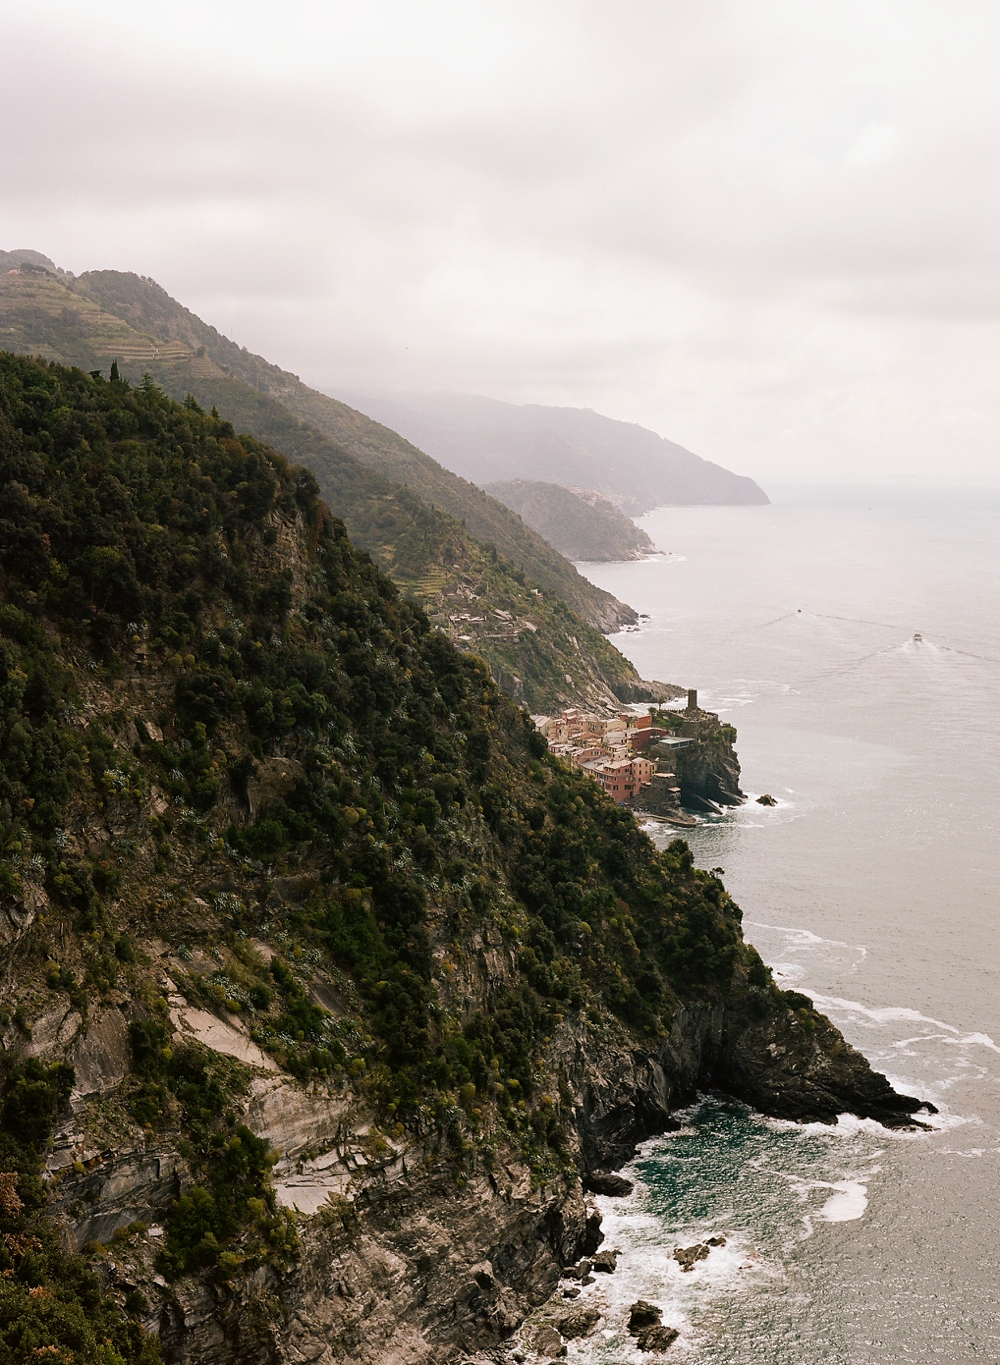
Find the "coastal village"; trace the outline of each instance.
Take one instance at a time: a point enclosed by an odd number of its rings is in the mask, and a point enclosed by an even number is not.
[[[677,824],[691,824],[695,821],[681,809],[682,787],[676,772],[681,751],[698,745],[702,726],[696,691],[690,690],[685,712],[624,710],[612,717],[586,713],[577,708],[564,709],[557,717],[534,716],[536,726],[547,739],[550,753],[588,773],[616,803],[645,811]]]

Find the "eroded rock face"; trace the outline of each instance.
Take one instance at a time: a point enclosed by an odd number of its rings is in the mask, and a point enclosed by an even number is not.
[[[607,1173],[593,1173],[585,1178],[584,1187],[588,1192],[599,1195],[611,1197],[623,1197],[631,1194],[634,1188],[633,1182],[619,1175]]]
[[[565,1357],[568,1353],[559,1333],[556,1329],[549,1324],[545,1324],[538,1329],[533,1338],[532,1345],[536,1353],[543,1359],[556,1359]]]
[[[637,1342],[639,1349],[645,1352],[662,1352],[667,1350],[679,1336],[678,1330],[671,1327],[657,1325],[639,1333],[637,1337]]]
[[[149,1328],[160,1333],[167,1365],[243,1365],[249,1362],[344,1362],[350,1365],[445,1365],[503,1344],[531,1311],[554,1295],[560,1279],[592,1284],[594,1271],[614,1271],[615,1251],[600,1252],[600,1216],[587,1206],[584,1189],[622,1194],[630,1183],[607,1172],[631,1157],[638,1141],[676,1125],[670,1111],[689,1102],[698,1086],[715,1083],[788,1117],[833,1117],[845,1108],[868,1109],[894,1123],[907,1122],[917,1103],[897,1097],[859,1054],[823,1035],[825,1023],[802,1006],[755,1020],[750,996],[735,994],[732,1006],[680,1009],[667,1040],[645,1053],[614,1023],[596,1035],[580,1025],[562,1024],[551,1040],[549,1065],[565,1074],[574,1092],[571,1148],[585,1179],[563,1176],[539,1185],[516,1153],[499,1150],[490,1168],[475,1158],[459,1184],[454,1162],[435,1134],[371,1141],[371,1115],[351,1093],[303,1086],[276,1070],[270,1057],[257,1069],[243,1103],[243,1120],[281,1156],[273,1172],[279,1200],[297,1211],[301,1259],[287,1274],[268,1268],[229,1284],[186,1279],[169,1286],[155,1275],[156,1235],[143,1237],[131,1262],[101,1263],[112,1282],[139,1289],[150,1305]],[[167,1134],[148,1142],[136,1131],[101,1151],[84,1150],[68,1129],[51,1154],[52,1210],[71,1245],[113,1241],[116,1232],[138,1221],[154,1227],[194,1177]],[[127,1019],[113,1006],[84,1021],[61,1010],[35,1021],[36,1045],[43,1055],[71,1057],[78,1070],[76,1105],[110,1100],[127,1064]],[[208,1015],[217,1027],[200,1030],[200,1042],[229,1054],[251,1042],[237,1025]],[[644,1351],[665,1351],[677,1334],[657,1320],[634,1327]],[[689,1270],[710,1253],[708,1242],[679,1250],[678,1261]],[[592,1329],[587,1310],[573,1308],[561,1317],[579,1335]],[[186,1037],[186,1006],[174,1005],[178,1033]],[[546,1345],[553,1360],[564,1347],[561,1338]]]
[[[43,914],[49,903],[48,898],[42,887],[28,883],[18,895],[3,895],[0,899],[0,948],[8,949],[30,928],[39,914]]]
[[[108,1092],[115,1089],[129,1072],[132,1060],[125,1017],[120,1009],[114,1007],[101,1010],[91,1017],[81,1030],[72,1060],[75,1078],[74,1095],[81,1097]]]
[[[601,1315],[596,1309],[579,1309],[559,1319],[556,1324],[559,1332],[565,1338],[572,1340],[590,1335],[596,1327]]]
[[[297,781],[305,775],[301,764],[295,760],[282,757],[272,757],[257,764],[253,773],[248,780],[246,788],[249,812],[252,819],[259,819],[273,803],[288,793]]]
[[[306,1230],[301,1268],[284,1290],[293,1317],[287,1348],[289,1360],[449,1361],[498,1344],[514,1332],[529,1310],[552,1294],[564,1262],[574,1258],[586,1227],[586,1210],[578,1182],[558,1182],[533,1192],[523,1177],[511,1186],[505,1182],[522,1174],[510,1167],[493,1179],[475,1179],[459,1193],[449,1172],[427,1173],[417,1160],[413,1169],[359,1195],[358,1224],[346,1231],[340,1219],[318,1217]],[[562,1348],[558,1333],[549,1345]]]
[[[713,1071],[715,1084],[767,1114],[800,1122],[835,1122],[839,1114],[847,1112],[876,1120],[891,1128],[920,1127],[917,1111],[936,1112],[932,1106],[913,1097],[898,1095],[884,1076],[874,1071],[862,1054],[850,1046],[826,1017],[813,1010],[807,997],[797,997],[797,1006],[766,1012],[754,1010],[752,997],[747,996],[727,1012]]]
[[[94,1240],[117,1247],[114,1234],[140,1221],[152,1231],[134,1238],[134,1249],[99,1262],[110,1284],[125,1293],[136,1287],[150,1306],[146,1326],[160,1334],[167,1365],[275,1365],[279,1362],[343,1362],[347,1365],[450,1365],[478,1352],[494,1351],[563,1284],[593,1284],[594,1271],[615,1269],[614,1250],[601,1252],[600,1217],[586,1203],[585,1188],[604,1195],[625,1195],[632,1186],[613,1173],[646,1137],[678,1126],[671,1115],[705,1086],[720,1086],[764,1110],[791,1118],[832,1119],[846,1109],[898,1125],[908,1123],[919,1102],[898,1096],[801,996],[781,1005],[771,988],[735,983],[726,1004],[693,1004],[676,1010],[666,1039],[646,1049],[611,1018],[596,1029],[568,1020],[553,1030],[544,1064],[565,1085],[570,1151],[580,1175],[538,1182],[517,1152],[499,1147],[488,1165],[475,1150],[461,1175],[436,1130],[393,1138],[372,1132],[373,1116],[359,1096],[336,1086],[301,1086],[253,1043],[241,1019],[192,1006],[165,980],[176,1035],[234,1058],[253,1070],[240,1117],[278,1153],[274,1185],[280,1202],[297,1212],[301,1256],[288,1272],[267,1267],[228,1282],[190,1278],[169,1285],[156,1275],[157,1232],[175,1198],[195,1180],[169,1132],[149,1139],[128,1123],[96,1148],[69,1124],[50,1153],[51,1209],[72,1247]],[[98,1105],[113,1111],[117,1087],[129,1069],[128,1014],[109,1005],[84,1018],[64,1004],[33,1020],[30,1048],[36,1055],[70,1061],[77,1071],[73,1113]],[[484,938],[469,957],[454,988],[477,999],[507,977],[511,967],[499,948]],[[666,1350],[676,1334],[657,1320],[642,1328],[636,1344],[650,1352]],[[168,946],[152,944],[165,968],[210,971],[212,959],[174,963]],[[566,1306],[558,1322],[589,1332],[588,1309]],[[554,1360],[566,1346],[557,1332],[545,1346]],[[309,892],[297,883],[279,888],[287,899]]]
[[[631,1306],[628,1327],[629,1332],[633,1334],[659,1324],[662,1318],[662,1310],[646,1301],[638,1300]]]
[[[203,1009],[192,1008],[180,1002],[170,1011],[170,1019],[181,1038],[192,1038],[215,1051],[235,1058],[255,1068],[278,1073],[278,1065],[252,1041],[243,1030]]]
[[[83,1162],[57,1167],[56,1178],[50,1187],[50,1210],[67,1232],[67,1240],[75,1250],[91,1242],[110,1243],[118,1230],[136,1222],[154,1225],[170,1204],[193,1179],[188,1164],[167,1142],[148,1145],[131,1145],[101,1153]]]
[[[707,1245],[699,1243],[686,1248],[675,1248],[672,1254],[674,1259],[680,1266],[682,1271],[687,1272],[693,1271],[699,1261],[707,1259],[710,1253],[710,1249]]]
[[[636,1337],[639,1349],[645,1352],[662,1352],[669,1348],[680,1334],[676,1329],[661,1325],[662,1310],[654,1305],[639,1299],[631,1308],[628,1326],[629,1333]]]
[[[62,1005],[47,1011],[32,1022],[29,1042],[24,1049],[25,1055],[32,1057],[42,1057],[54,1052],[62,1053],[72,1045],[83,1025],[83,1016],[76,1010]]]

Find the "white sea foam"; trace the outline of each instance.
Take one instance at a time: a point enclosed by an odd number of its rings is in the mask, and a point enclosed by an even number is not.
[[[805,1236],[812,1236],[815,1221],[834,1223],[855,1221],[863,1217],[868,1207],[868,1185],[860,1179],[847,1179],[836,1181],[803,1178],[795,1174],[785,1173],[785,1178],[802,1203],[816,1202],[817,1192],[832,1191],[819,1208],[810,1208],[801,1218]],[[865,1182],[880,1172],[878,1167],[865,1175]]]
[[[841,1113],[834,1123],[814,1122],[803,1123],[760,1115],[760,1122],[774,1132],[799,1134],[805,1136],[832,1139],[855,1139],[861,1134],[877,1137],[881,1140],[904,1140],[922,1136],[921,1130],[903,1130],[886,1128],[875,1119],[863,1118],[847,1113]],[[922,1114],[917,1116],[920,1121],[930,1123],[930,1118]]]
[[[844,948],[858,954],[860,958],[867,957],[867,946],[851,944],[843,941],[830,939],[800,927],[774,925],[747,919],[746,924],[753,927],[787,935],[794,946],[792,951],[805,951],[825,946]]]
[[[726,1246],[713,1248],[706,1259],[697,1263],[692,1271],[684,1272],[673,1256],[673,1247],[693,1245],[723,1230],[715,1225],[665,1229],[661,1220],[638,1209],[613,1208],[624,1201],[598,1199],[604,1218],[606,1244],[622,1249],[614,1276],[598,1276],[573,1303],[599,1309],[604,1320],[596,1340],[578,1342],[569,1355],[584,1360],[627,1362],[646,1360],[626,1330],[630,1307],[639,1297],[661,1308],[664,1322],[681,1333],[670,1353],[681,1357],[696,1349],[701,1339],[696,1320],[711,1304],[783,1279],[782,1267],[765,1262],[745,1233],[728,1231]]]
[[[835,1192],[822,1207],[817,1215],[821,1220],[829,1222],[843,1222],[856,1220],[863,1216],[868,1206],[867,1186],[855,1181],[843,1181],[831,1185]]]

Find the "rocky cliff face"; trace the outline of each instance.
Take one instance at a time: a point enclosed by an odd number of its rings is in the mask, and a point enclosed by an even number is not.
[[[740,788],[740,765],[735,749],[736,731],[733,726],[721,722],[718,716],[695,707],[682,711],[661,712],[658,721],[668,729],[668,734],[653,741],[645,755],[657,765],[653,779],[627,804],[639,813],[660,817],[679,825],[693,825],[697,823],[690,810],[721,813],[722,808],[742,805],[746,798]]]
[[[320,502],[310,476],[191,404],[181,408],[156,391],[9,357],[0,358],[0,1073],[0,1343],[14,1360],[41,1346],[75,1365],[335,1362],[447,1361],[496,1346],[600,1235],[580,1178],[621,1161],[700,1087],[718,1085],[773,1114],[830,1119],[843,1108],[898,1124],[915,1111],[799,997],[780,992],[740,932],[740,910],[679,840],[662,853],[587,778],[559,763],[479,660],[458,653],[351,544]]]
[[[740,765],[735,749],[736,731],[734,727],[721,721],[717,715],[696,707],[684,711],[662,713],[672,732],[666,739],[653,742],[649,752],[659,771],[674,771],[682,805],[695,809],[742,805],[746,798],[740,788]]]
[[[256,1080],[243,1113],[253,1130],[282,1152],[273,1174],[282,1199],[300,1212],[298,1257],[286,1266],[260,1268],[251,1277],[165,1279],[155,1271],[159,1226],[193,1173],[171,1144],[139,1144],[87,1154],[72,1124],[64,1125],[48,1163],[53,1172],[52,1211],[71,1240],[96,1238],[109,1246],[100,1263],[105,1282],[121,1300],[140,1292],[146,1303],[145,1324],[162,1342],[166,1359],[191,1365],[287,1361],[446,1362],[503,1345],[532,1309],[551,1295],[564,1268],[599,1249],[600,1218],[588,1205],[580,1177],[621,1166],[644,1138],[676,1125],[671,1112],[691,1102],[698,1090],[717,1086],[781,1118],[830,1122],[845,1109],[895,1127],[910,1124],[918,1102],[898,1096],[806,1001],[796,1009],[761,1011],[761,994],[745,984],[726,1005],[678,1009],[666,1040],[647,1049],[612,1021],[589,1027],[564,1021],[546,1050],[545,1067],[563,1090],[569,1127],[568,1162],[542,1177],[513,1146],[491,1137],[462,1152],[434,1125],[376,1139],[371,1111],[325,1093],[305,1091],[285,1076]],[[129,1234],[138,1219],[148,1229]],[[68,1166],[72,1151],[86,1158]]]

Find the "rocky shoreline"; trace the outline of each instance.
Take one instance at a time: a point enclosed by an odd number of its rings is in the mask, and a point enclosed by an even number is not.
[[[646,1051],[617,1023],[597,1031],[566,1022],[551,1040],[547,1065],[564,1077],[572,1120],[570,1164],[541,1179],[513,1149],[483,1143],[460,1170],[438,1131],[377,1143],[366,1141],[372,1118],[284,1081],[246,1119],[283,1153],[275,1174],[293,1200],[296,1180],[323,1171],[322,1202],[312,1216],[298,1216],[299,1258],[282,1271],[267,1266],[248,1280],[194,1277],[167,1284],[155,1271],[155,1226],[186,1181],[183,1158],[172,1149],[108,1150],[54,1173],[51,1207],[71,1243],[99,1226],[143,1227],[143,1235],[108,1237],[110,1247],[98,1264],[114,1295],[142,1294],[149,1305],[147,1327],[159,1334],[166,1360],[182,1365],[268,1365],[281,1362],[363,1365],[467,1361],[471,1358],[515,1360],[513,1339],[533,1309],[556,1299],[568,1329],[577,1330],[572,1291],[594,1274],[614,1272],[614,1256],[603,1246],[599,1215],[586,1196],[628,1194],[630,1182],[610,1173],[630,1160],[643,1140],[678,1126],[673,1114],[709,1087],[721,1088],[768,1114],[805,1121],[832,1122],[844,1110],[896,1127],[918,1126],[919,1100],[900,1096],[806,1003],[756,1018],[753,991],[746,988],[726,1007],[682,1007],[664,1044]],[[555,1341],[551,1326],[544,1348],[563,1346],[564,1333]]]

